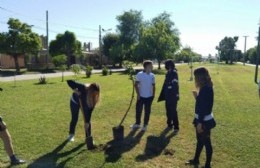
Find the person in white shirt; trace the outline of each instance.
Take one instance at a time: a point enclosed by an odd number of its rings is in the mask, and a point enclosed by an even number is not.
[[[149,121],[151,110],[151,106],[154,98],[155,92],[155,75],[152,73],[153,65],[152,61],[146,60],[148,61],[144,61],[143,64],[144,70],[140,72],[136,75],[135,88],[137,94],[136,113],[136,120],[135,124],[131,125],[132,130],[133,129],[137,129],[140,128],[142,112],[144,106],[145,115],[144,113],[144,121],[142,129],[142,131],[146,131]]]

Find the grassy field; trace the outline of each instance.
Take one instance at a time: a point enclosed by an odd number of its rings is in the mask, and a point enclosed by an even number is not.
[[[131,83],[127,76],[119,73],[108,76],[93,75],[89,80],[82,76],[77,79],[82,82],[99,82],[102,88],[102,101],[95,110],[92,117],[93,133],[94,140],[100,147],[94,151],[87,151],[84,142],[83,120],[81,115],[77,128],[75,142],[69,143],[65,142],[68,132],[68,126],[70,119],[69,102],[71,91],[65,83],[60,82],[60,78],[48,79],[49,85],[37,85],[37,80],[17,82],[17,86],[13,88],[13,83],[0,83],[4,91],[0,93],[0,114],[8,124],[8,128],[11,133],[16,153],[29,163],[20,167],[42,167],[46,168],[59,167],[93,168],[100,167],[143,167],[156,168],[185,167],[184,162],[193,157],[196,143],[194,129],[192,123],[194,112],[194,100],[190,91],[194,89],[194,82],[189,82],[190,71],[187,65],[178,66],[179,74],[181,99],[178,106],[180,125],[180,132],[176,137],[169,132],[165,132],[166,122],[164,103],[158,103],[154,100],[148,131],[144,134],[138,131],[130,133],[129,125],[134,122],[134,106],[131,110],[124,124],[126,138],[124,142],[107,146],[112,139],[112,127],[119,123],[129,103],[132,88]],[[237,65],[230,66],[220,65],[219,69],[214,65],[205,65],[210,71],[214,84],[215,95],[214,114],[218,125],[212,132],[212,139],[214,150],[212,166],[219,168],[257,168],[260,164],[260,102],[257,91],[257,86],[253,83],[254,67],[245,67]],[[2,143],[0,143],[0,167],[5,167],[9,165],[9,161],[4,151]],[[160,91],[165,75],[156,75],[157,86],[156,100]],[[203,151],[200,162],[204,163],[206,153]],[[65,77],[70,79],[75,77]]]

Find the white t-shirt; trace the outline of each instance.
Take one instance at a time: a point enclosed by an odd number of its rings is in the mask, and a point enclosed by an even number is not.
[[[153,86],[155,83],[155,75],[152,73],[147,74],[147,73],[142,71],[140,72],[136,75],[136,82],[140,83],[139,84],[139,89],[140,97],[149,98],[147,97],[152,97],[153,95]]]

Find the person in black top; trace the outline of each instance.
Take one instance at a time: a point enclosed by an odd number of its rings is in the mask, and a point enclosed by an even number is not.
[[[179,124],[177,110],[177,104],[179,100],[179,85],[177,69],[175,67],[173,60],[167,60],[165,63],[165,67],[167,71],[167,73],[165,79],[160,96],[159,97],[158,101],[162,101],[165,100],[166,113],[167,117],[167,122],[168,128],[173,128],[174,126],[174,132],[177,133],[178,133],[179,129]]]
[[[185,163],[187,164],[194,165],[198,165],[199,163],[199,158],[202,150],[205,145],[206,151],[206,159],[205,168],[209,168],[211,167],[211,163],[212,155],[213,151],[211,143],[211,129],[215,127],[216,123],[214,119],[212,111],[214,99],[213,82],[212,84],[211,78],[207,69],[203,67],[200,68],[196,69],[194,72],[195,79],[195,83],[197,90],[198,91],[193,91],[193,94],[196,100],[195,111],[195,117],[193,123],[196,128],[197,145],[196,148],[195,155],[193,159]]]
[[[78,83],[78,82],[72,80],[68,80],[67,83],[72,90],[74,91],[72,95],[70,100],[71,118],[68,141],[74,141],[75,129],[78,120],[79,112],[80,108],[82,108],[85,125],[86,138],[91,136],[91,118],[92,112],[99,100],[100,96],[100,89],[99,85],[95,83],[87,84]]]

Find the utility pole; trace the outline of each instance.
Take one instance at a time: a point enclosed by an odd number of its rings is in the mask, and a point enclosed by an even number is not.
[[[258,84],[259,84],[258,77],[258,69],[260,58],[260,22],[259,24],[258,37],[257,36],[258,41],[257,50],[257,56],[256,54],[257,57],[256,62],[255,77],[255,83]]]
[[[100,63],[100,68],[102,68],[102,52],[101,49],[102,51],[101,47],[102,48],[101,44],[102,46],[101,41],[101,25],[99,25],[99,51],[100,57],[100,61],[99,65]]]
[[[46,61],[46,67],[48,70],[48,64],[49,50],[49,36],[48,21],[48,9],[46,12],[46,47],[47,51],[46,58],[45,63]]]
[[[250,37],[248,36],[242,36],[245,38],[244,47],[243,61],[243,65],[245,66],[245,63],[246,59],[245,61],[246,51],[246,47],[247,41],[247,37]]]

